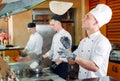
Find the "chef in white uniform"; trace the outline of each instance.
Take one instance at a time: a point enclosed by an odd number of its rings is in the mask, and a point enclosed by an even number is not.
[[[61,49],[60,53],[64,53],[62,54],[67,56],[66,57],[72,60],[78,64],[79,64],[79,79],[92,78],[100,77],[105,76],[106,76],[107,72],[108,65],[110,52],[111,50],[111,45],[108,39],[103,35],[102,34],[99,29],[105,24],[107,24],[111,19],[112,15],[112,11],[110,7],[104,4],[99,4],[94,8],[93,8],[90,12],[86,14],[84,18],[82,20],[82,28],[84,28],[85,29],[87,33],[87,37],[81,40],[79,45],[77,49],[72,53],[67,50],[65,50],[61,48]]]
[[[66,58],[64,57],[60,57],[62,56],[58,54],[58,51],[60,51],[60,48],[66,49],[62,44],[60,40],[61,40],[61,38],[67,37],[69,39],[68,44],[69,42],[67,49],[71,49],[72,42],[72,38],[69,32],[65,30],[62,26],[61,20],[61,16],[59,15],[54,15],[50,20],[50,24],[52,29],[57,32],[53,37],[51,48],[47,53],[42,56],[45,58],[50,58],[52,61],[51,70],[58,75],[64,79],[68,78],[67,77],[68,62]]]
[[[36,24],[34,23],[28,23],[28,27],[27,28],[29,33],[31,34],[29,39],[25,48],[20,54],[21,58],[16,60],[20,61],[30,61],[32,58],[32,60],[36,59],[38,55],[42,54],[43,38],[36,30]]]

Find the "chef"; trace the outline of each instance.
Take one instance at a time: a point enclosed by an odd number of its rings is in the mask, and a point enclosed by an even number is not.
[[[66,48],[70,50],[71,48],[72,43],[72,39],[70,33],[63,28],[62,25],[61,20],[61,16],[57,15],[54,15],[50,20],[50,25],[53,30],[57,32],[53,37],[51,48],[47,53],[43,55],[43,58],[50,58],[52,61],[51,70],[58,75],[64,79],[68,78],[67,77],[68,62],[66,58],[64,57],[60,57],[62,56],[58,54],[58,51],[60,51],[60,48],[66,49]],[[70,46],[62,45],[61,41],[65,38],[67,42],[68,39],[68,45]],[[68,38],[67,40],[66,37]]]
[[[62,22],[61,17],[62,19],[61,15],[65,14],[72,6],[74,4],[70,2],[56,1],[50,1],[49,3],[49,7],[51,11],[55,14],[57,14],[52,17],[51,16],[50,22],[49,22],[52,29],[57,32],[54,36],[52,42],[51,48],[47,53],[42,56],[45,58],[50,58],[52,61],[51,70],[58,75],[64,79],[68,78],[67,77],[68,66],[68,62],[66,58],[64,57],[63,57],[56,52],[61,50],[58,48],[62,48],[71,50],[72,40],[70,33],[63,28],[62,26]],[[62,45],[62,43],[66,43],[66,42],[69,44]],[[62,9],[60,8],[65,7]],[[63,41],[64,39],[65,41],[65,42]]]
[[[79,79],[91,78],[102,77],[107,75],[107,71],[109,59],[109,57],[111,49],[111,45],[108,39],[103,35],[102,34],[99,29],[105,24],[106,24],[110,21],[112,16],[112,12],[111,8],[107,5],[103,4],[99,4],[94,8],[90,11],[90,12],[86,14],[84,18],[82,20],[82,28],[86,30],[87,34],[87,37],[81,40],[79,45],[77,49],[72,53],[69,51],[61,48],[61,51],[58,53],[64,53],[62,54],[67,56],[66,57],[72,60],[78,64],[79,64]]]
[[[36,31],[36,24],[34,23],[28,23],[28,27],[27,28],[29,33],[31,33],[29,40],[27,43],[26,47],[25,48],[20,54],[21,58],[18,59],[18,61],[30,61],[32,59],[33,60],[37,58],[37,56],[41,54],[42,53],[43,39],[41,35]]]

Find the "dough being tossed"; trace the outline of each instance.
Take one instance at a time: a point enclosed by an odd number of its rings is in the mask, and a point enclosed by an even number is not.
[[[49,3],[49,7],[50,9],[54,14],[61,15],[65,14],[72,6],[74,4],[72,2],[68,2],[58,1],[50,1]]]

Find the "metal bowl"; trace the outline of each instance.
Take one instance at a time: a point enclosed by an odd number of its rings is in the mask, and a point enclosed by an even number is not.
[[[42,72],[42,68],[43,70],[42,66],[36,66],[38,67],[31,69],[33,68],[29,68],[29,71],[36,74],[41,74]]]

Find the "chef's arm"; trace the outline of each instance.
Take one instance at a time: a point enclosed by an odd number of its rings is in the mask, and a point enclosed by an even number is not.
[[[53,51],[51,50],[50,49],[47,53],[42,55],[44,59],[45,58],[51,58],[53,54]]]
[[[67,58],[74,61],[75,62],[84,68],[88,70],[96,72],[99,68],[98,67],[94,62],[80,57],[76,55],[68,50],[64,49],[61,48],[61,51],[57,52],[61,55],[67,56],[65,57]]]
[[[37,55],[42,53],[42,51],[43,41],[39,39],[37,41],[36,39],[35,47],[34,48],[36,49],[32,50],[33,53],[34,51]]]
[[[80,57],[78,56],[77,55],[74,61],[81,66],[86,69],[91,71],[96,72],[99,68],[94,62]]]
[[[46,54],[41,55],[44,57],[42,58],[51,58],[53,55],[53,42],[50,49]]]
[[[35,52],[30,52],[26,54],[29,54],[26,56],[32,60],[38,59],[39,54],[38,56]]]

